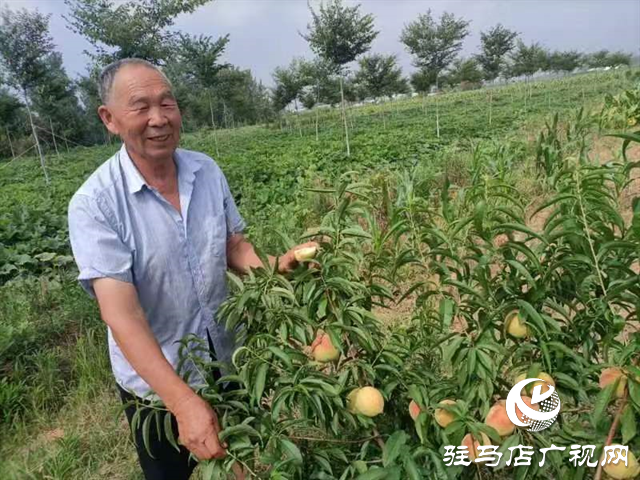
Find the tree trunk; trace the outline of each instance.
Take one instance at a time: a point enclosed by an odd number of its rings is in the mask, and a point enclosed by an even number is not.
[[[14,151],[11,139],[10,134],[8,127],[6,127],[6,132],[9,143],[10,148],[12,156],[12,160],[15,159],[15,151]]]
[[[54,144],[55,152],[56,150],[56,154],[59,158],[59,153],[56,140],[55,138],[55,134],[52,121],[50,117],[50,124],[52,139]]]
[[[28,116],[30,124],[36,145],[37,150],[40,158],[41,165],[45,179],[45,183],[48,185],[50,182],[48,174],[46,168],[44,156],[41,149],[34,122],[30,106],[30,102],[25,88],[23,92],[25,99],[25,104],[27,108]]]
[[[316,137],[316,141],[319,141],[319,112],[317,106],[316,109],[315,127]]]
[[[213,130],[214,142],[216,150],[216,153],[217,157],[220,157],[218,142],[216,124],[215,125],[214,113],[212,103],[211,92],[209,89],[208,94],[208,96],[212,126]]]
[[[346,114],[344,94],[343,83],[343,78],[341,74],[340,79],[341,102],[342,110],[342,114],[345,132],[345,138],[347,150],[347,156],[350,156],[350,150],[349,133],[347,119]]]

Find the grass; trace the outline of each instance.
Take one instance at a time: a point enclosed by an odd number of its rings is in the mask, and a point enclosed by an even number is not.
[[[77,149],[47,161],[53,183],[45,187],[38,161],[33,157],[0,164],[0,213],[0,243],[0,459],[0,479],[140,479],[133,446],[127,440],[127,425],[118,413],[119,404],[108,363],[105,331],[95,305],[75,282],[73,269],[64,259],[69,253],[66,228],[66,205],[85,178],[117,149],[116,145]],[[517,172],[520,193],[532,203],[545,195],[545,188],[537,182],[533,169],[534,140],[551,113],[558,112],[562,123],[580,106],[598,110],[605,93],[616,93],[630,85],[622,73],[612,72],[523,85],[513,85],[489,90],[450,93],[434,98],[416,98],[351,109],[349,115],[352,156],[346,156],[340,117],[338,111],[318,111],[318,136],[316,140],[316,112],[288,116],[282,124],[217,132],[217,143],[209,129],[184,135],[183,147],[202,151],[216,158],[224,170],[242,212],[249,224],[249,234],[255,243],[271,253],[282,250],[284,237],[296,238],[305,228],[314,224],[327,205],[304,189],[329,183],[340,173],[354,169],[368,175],[386,172],[419,178],[424,189],[447,178],[457,187],[472,183],[470,171],[475,158],[483,155],[497,172]],[[436,136],[436,110],[441,134]]]

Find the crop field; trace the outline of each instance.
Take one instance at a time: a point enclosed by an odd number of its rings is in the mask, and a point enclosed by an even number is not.
[[[630,69],[350,107],[347,114],[351,155],[346,154],[340,110],[328,108],[290,114],[270,125],[183,133],[182,147],[210,154],[221,166],[248,226],[247,234],[262,253],[276,254],[311,236],[323,242],[316,266],[303,265],[286,277],[262,269],[243,279],[230,276],[233,293],[220,314],[229,329],[243,324],[248,337],[235,357],[240,390],[224,394],[213,381],[201,391],[219,410],[230,453],[227,461],[203,464],[197,478],[222,478],[232,462],[240,462],[253,478],[309,479],[524,478],[600,478],[599,468],[571,465],[568,452],[549,454],[545,467],[535,460],[530,467],[443,466],[445,445],[460,445],[467,434],[489,439],[502,453],[519,444],[540,448],[584,444],[622,444],[640,456],[640,387],[638,307],[640,303],[640,193],[639,166],[640,76]],[[77,285],[65,214],[69,199],[87,177],[120,147],[116,143],[47,156],[50,185],[46,185],[37,158],[0,161],[0,479],[141,479],[107,358],[106,331],[93,301]],[[510,428],[492,417],[519,375],[546,375],[556,386],[563,404],[559,421],[542,433]],[[307,350],[321,330],[340,359],[322,364]],[[365,413],[376,402],[360,394],[371,386],[384,397],[384,412],[372,417]],[[362,404],[348,408],[350,394]],[[510,321],[517,316],[521,329],[515,331]],[[605,367],[614,380],[602,382]]]

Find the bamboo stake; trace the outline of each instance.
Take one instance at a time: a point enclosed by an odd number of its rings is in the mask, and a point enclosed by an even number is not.
[[[492,123],[492,91],[489,91],[489,124],[491,127]]]
[[[48,173],[47,173],[44,156],[42,152],[34,123],[29,100],[27,96],[26,90],[24,90],[25,104],[27,108],[28,115],[32,131],[35,141],[40,160],[41,165],[45,179],[45,183],[48,185],[50,182]]]
[[[59,158],[59,153],[56,140],[55,137],[56,136],[54,131],[53,124],[51,118],[50,119],[50,124],[52,139],[54,144],[55,152],[56,150],[56,154]]]
[[[345,136],[347,151],[347,156],[350,156],[350,149],[349,136],[347,119],[346,114],[344,94],[343,83],[343,79],[341,74],[340,76],[340,85],[341,95],[342,115],[344,123],[345,132]]]

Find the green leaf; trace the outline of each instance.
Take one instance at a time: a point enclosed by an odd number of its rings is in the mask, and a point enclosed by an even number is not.
[[[279,441],[280,447],[282,448],[283,452],[288,458],[292,459],[294,463],[298,465],[302,465],[303,461],[302,455],[298,447],[294,443],[289,440],[284,438],[280,438]]]
[[[393,463],[400,454],[402,448],[406,443],[408,439],[408,435],[404,431],[400,430],[393,433],[386,442],[383,449],[382,461],[384,466],[386,467]]]
[[[598,424],[602,418],[609,404],[613,398],[614,389],[617,387],[617,382],[613,382],[599,392],[595,402],[594,407],[594,411],[592,416],[592,420],[594,427]]]
[[[172,422],[172,415],[170,412],[166,412],[164,416],[164,433],[166,438],[174,449],[179,452],[180,448],[178,447],[173,429]]]
[[[629,395],[635,405],[640,409],[640,383],[635,382],[631,377],[628,382]]]
[[[214,477],[215,461],[208,460],[200,464],[201,474],[201,478],[204,480],[211,480],[216,477]]]
[[[541,332],[545,334],[547,333],[547,331],[544,320],[531,304],[523,300],[518,300],[517,303],[527,314],[528,319],[530,319],[533,325],[535,325],[539,330]]]
[[[151,451],[150,446],[150,430],[153,413],[150,412],[145,418],[142,425],[142,430],[143,442],[145,449],[151,458],[155,458]]]
[[[633,408],[631,408],[631,405],[627,405],[625,408],[621,417],[621,422],[622,444],[624,445],[628,444],[629,441],[634,438],[637,432],[637,422],[635,418],[635,414]]]
[[[371,469],[365,473],[358,476],[356,480],[400,480],[401,468],[399,467],[394,467],[392,468],[383,468]]]
[[[236,435],[245,435],[257,437],[260,437],[260,434],[252,427],[243,423],[238,425],[232,426],[226,428],[219,433],[219,439],[221,442],[231,436]]]
[[[282,360],[287,366],[287,367],[292,368],[292,364],[291,359],[283,350],[275,346],[269,346],[268,349],[269,350],[276,356]]]
[[[409,480],[422,480],[423,478],[418,469],[417,465],[411,456],[407,456],[404,463],[405,471],[406,475]]]
[[[254,386],[254,400],[259,403],[265,388],[266,378],[268,371],[269,364],[263,363],[258,368],[256,375],[256,380]]]

